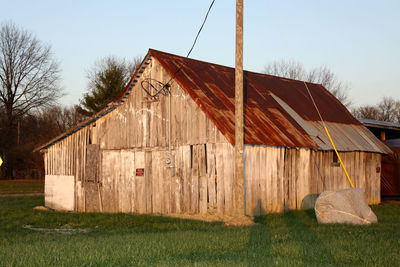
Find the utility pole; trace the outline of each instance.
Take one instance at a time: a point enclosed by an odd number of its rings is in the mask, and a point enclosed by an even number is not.
[[[243,0],[236,0],[236,40],[235,63],[235,211],[236,215],[244,215],[244,148],[244,130],[243,95]]]

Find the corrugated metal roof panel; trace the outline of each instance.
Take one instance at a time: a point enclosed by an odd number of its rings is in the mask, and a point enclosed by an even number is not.
[[[329,132],[338,151],[360,151],[382,153],[389,153],[392,151],[378,140],[369,130],[362,126],[356,125],[349,125],[337,123],[326,122],[326,126]],[[318,144],[320,150],[333,150],[332,146],[325,132],[322,122],[306,121],[311,132],[310,133],[314,139]],[[321,142],[317,142],[317,138],[319,140]]]

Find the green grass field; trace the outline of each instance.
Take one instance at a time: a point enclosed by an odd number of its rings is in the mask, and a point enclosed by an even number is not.
[[[36,193],[43,193],[44,191],[44,180],[0,180],[0,194],[17,194]]]
[[[313,211],[299,211],[265,216],[257,218],[258,225],[247,227],[227,227],[219,223],[210,223],[153,216],[120,214],[82,214],[32,210],[34,206],[43,205],[43,197],[10,197],[0,199],[0,266],[117,266],[162,265],[250,266],[254,265],[265,266],[275,265],[314,266],[346,266],[355,265],[398,266],[400,261],[400,206],[396,204],[388,204],[372,207],[379,219],[379,223],[371,226],[327,225],[317,225]]]

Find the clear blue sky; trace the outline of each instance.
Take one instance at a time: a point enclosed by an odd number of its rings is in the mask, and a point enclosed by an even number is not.
[[[400,100],[400,0],[374,1],[370,0],[334,1],[308,0],[260,0],[258,1],[244,1],[244,65],[247,70],[261,72],[266,64],[274,60],[294,58],[309,68],[326,65],[343,81],[348,82],[351,88],[349,94],[355,105],[374,104],[383,96],[392,96]],[[114,55],[128,59],[146,54],[148,47],[184,56],[189,49],[211,1],[207,0],[131,1],[98,1],[10,0],[0,0],[1,13],[0,22],[11,21],[32,32],[41,40],[51,45],[56,58],[60,61],[62,72],[62,85],[67,94],[61,102],[67,105],[76,104],[86,90],[86,72],[98,58]],[[217,0],[191,57],[197,59],[230,66],[234,66],[234,46],[235,0]]]

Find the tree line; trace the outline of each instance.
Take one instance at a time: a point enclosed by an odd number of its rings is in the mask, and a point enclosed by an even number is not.
[[[78,105],[64,107],[58,103],[60,99],[65,93],[60,85],[60,63],[55,59],[50,46],[43,43],[31,33],[10,22],[1,24],[0,35],[0,156],[4,162],[0,169],[0,178],[9,177],[27,177],[43,175],[43,160],[39,152],[32,152],[39,145],[45,143],[103,109],[111,102],[116,100],[141,63],[141,58],[137,57],[130,61],[113,56],[104,57],[94,62],[93,66],[87,71],[87,88]],[[385,96],[377,105],[368,105],[352,108],[352,102],[348,94],[349,90],[349,85],[343,82],[327,67],[323,66],[307,70],[300,62],[282,60],[273,62],[265,66],[264,73],[294,79],[321,84],[349,109],[355,117],[394,122],[400,123],[400,101]]]

